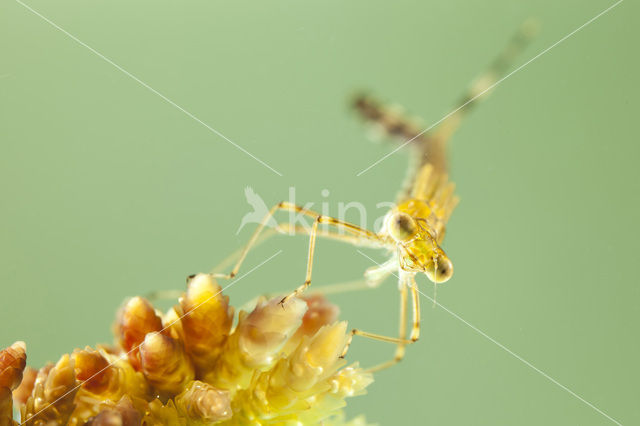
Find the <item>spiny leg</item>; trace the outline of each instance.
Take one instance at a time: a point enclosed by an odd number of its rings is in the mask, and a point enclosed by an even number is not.
[[[254,247],[259,236],[270,219],[278,209],[281,209],[284,203],[282,202],[273,206],[266,215],[265,215],[248,242],[242,250],[239,257],[230,273],[226,274],[220,273],[211,273],[215,278],[230,279],[234,278],[237,274],[249,251]]]
[[[263,230],[260,236],[254,243],[252,248],[256,248],[273,236],[278,234],[291,235],[305,234],[308,235],[310,231],[308,227],[286,223],[278,223],[274,228]],[[369,241],[351,235],[347,235],[329,231],[325,229],[318,229],[318,236],[340,241],[354,245],[360,245],[358,246],[368,245]],[[209,271],[214,274],[219,272],[230,265],[242,255],[244,248],[240,248],[228,256]]]
[[[374,372],[387,368],[397,363],[402,360],[405,354],[405,346],[418,340],[419,334],[419,327],[420,317],[419,304],[417,296],[417,291],[415,291],[415,281],[413,275],[409,275],[401,280],[400,291],[401,295],[399,336],[397,338],[373,333],[365,332],[357,329],[353,329],[349,336],[341,357],[345,356],[355,335],[366,337],[375,340],[392,343],[396,344],[396,351],[392,360],[388,361],[367,369],[367,371]],[[406,324],[407,286],[411,286],[412,292],[412,299],[413,321],[412,330],[409,339],[406,339]]]
[[[412,322],[412,327],[409,340],[413,343],[418,340],[420,332],[420,310],[418,294],[414,276],[412,275],[410,279],[413,317]],[[406,344],[398,344],[393,359],[390,360],[367,369],[370,372],[376,372],[390,367],[401,361],[404,357]],[[403,286],[405,293],[401,307],[401,314],[400,337],[404,338],[406,334],[406,286]]]
[[[380,247],[379,241],[375,240],[363,239],[353,235],[349,235],[330,231],[319,227],[316,234],[321,237],[335,240],[351,244],[351,245],[365,247],[363,246]],[[307,227],[286,223],[278,223],[275,229],[279,234],[292,235],[304,234],[309,235],[312,230]]]
[[[256,239],[253,248],[257,247],[273,236],[278,234],[291,235],[305,234],[308,235],[310,231],[308,227],[286,223],[278,223],[274,228],[263,230],[259,238]],[[355,236],[342,234],[329,231],[325,229],[318,229],[318,236],[325,238],[333,239],[354,245],[365,246],[365,245],[375,245],[368,240],[364,240]],[[232,253],[210,270],[210,273],[216,273],[232,264],[238,259],[245,248],[241,248]]]
[[[419,295],[416,282],[415,281],[415,276],[411,276],[410,282],[411,286],[412,309],[413,313],[412,330],[410,336],[410,341],[414,342],[418,340],[420,333],[420,319],[421,317],[420,312],[420,308]]]
[[[407,321],[406,317],[407,303],[407,289],[405,285],[403,285],[400,290],[400,310],[399,333],[399,338],[404,339],[406,338],[406,325]],[[376,372],[390,367],[401,361],[404,357],[405,353],[405,343],[397,343],[395,353],[392,359],[367,369],[368,372]]]
[[[379,266],[370,268],[365,271],[365,278],[346,281],[326,285],[314,286],[312,290],[307,291],[306,295],[322,295],[339,294],[347,292],[366,290],[370,290],[379,287],[386,278],[391,274],[390,266],[394,261],[393,266],[397,268],[397,261],[392,259]],[[268,293],[255,297],[241,306],[241,310],[250,311],[256,304],[260,297],[270,299],[285,292],[283,290],[278,292]],[[319,235],[331,238],[338,239],[345,237],[341,235],[319,230]],[[308,233],[307,229],[300,232]]]
[[[348,292],[373,289],[379,287],[382,283],[391,273],[391,265],[396,269],[397,265],[396,260],[392,259],[382,265],[370,268],[365,271],[365,278],[363,278],[324,285],[316,286],[306,294],[317,294],[321,295],[338,294]],[[317,229],[318,236],[336,240],[358,246],[367,245],[377,246],[377,243],[352,236],[329,231],[325,229]],[[309,235],[310,231],[307,227],[293,225],[286,223],[281,223],[276,226],[275,231],[282,234],[292,235],[299,234],[305,234]],[[264,297],[270,299],[285,292],[283,291],[262,294],[254,298],[242,305],[241,309],[246,311],[252,308],[260,297]],[[233,253],[238,256],[240,251]],[[256,244],[260,241],[266,238],[260,238]]]
[[[350,233],[352,237],[356,237],[360,240],[379,241],[379,237],[373,232],[364,229],[352,224],[333,218],[320,215],[320,214],[288,202],[280,202],[271,208],[257,227],[249,241],[241,253],[240,257],[231,272],[227,274],[215,273],[212,275],[217,278],[230,279],[236,276],[248,253],[255,244],[258,238],[268,222],[277,210],[281,210],[299,213],[314,218],[314,223],[310,233],[309,254],[307,264],[307,272],[305,282],[293,292],[282,300],[282,304],[290,297],[298,294],[308,287],[311,281],[311,275],[316,236],[318,235],[318,226],[321,224],[328,224],[344,230]],[[345,237],[345,240],[353,244],[354,240]],[[334,238],[339,234],[332,234]]]
[[[324,216],[314,212],[303,210],[296,210],[301,213],[310,216],[315,217],[314,223],[309,234],[309,246],[307,264],[307,270],[304,283],[297,288],[291,293],[283,298],[280,303],[283,304],[289,299],[302,293],[311,284],[313,263],[314,258],[316,238],[318,234],[318,228],[320,224],[325,224],[335,226],[336,228],[343,229],[362,239],[366,240],[380,242],[379,238],[377,234],[352,224],[332,217]],[[298,206],[292,206],[295,208],[300,209]]]
[[[368,283],[366,279],[362,279],[328,285],[314,290],[314,293],[325,294],[330,294],[377,287],[379,281],[387,276],[381,277],[373,284]],[[275,228],[263,230],[260,236],[254,241],[253,248],[258,246],[276,234],[294,235],[301,234],[309,235],[310,231],[307,227],[285,223],[279,223]],[[342,234],[319,228],[317,231],[318,236],[344,242],[356,246],[378,246],[376,242],[350,235]],[[149,292],[145,296],[151,303],[161,300],[175,300],[182,296],[184,290],[170,289],[172,290],[161,290]],[[211,269],[210,273],[219,278],[220,276],[219,271],[235,261],[243,254],[245,248],[242,248],[232,253]],[[264,296],[270,298],[283,292],[265,294]],[[224,278],[228,278],[228,274],[222,274]]]
[[[148,292],[145,296],[146,299],[153,303],[162,300],[175,300],[182,296],[185,290],[179,289],[171,289],[169,290],[160,290]],[[214,274],[231,264],[242,254],[243,248],[235,251],[228,256],[211,269],[209,273]],[[254,242],[254,248],[260,245],[278,232],[277,229],[270,229],[263,232],[261,236]],[[187,277],[187,283],[188,281],[190,277]]]
[[[312,295],[324,295],[323,296],[342,293],[375,289],[364,279],[357,279],[355,280],[346,281],[324,285],[315,285],[308,291],[305,294],[309,296]],[[278,292],[268,293],[255,297],[242,305],[238,310],[250,311],[254,308],[258,300],[262,297],[268,299],[284,294],[287,291],[280,291]]]
[[[295,289],[293,292],[282,298],[280,302],[281,305],[285,305],[286,301],[302,292],[310,285],[311,281],[312,270],[313,262],[313,258],[315,250],[315,244],[317,233],[319,223],[321,216],[318,216],[314,222],[310,234],[307,264],[307,268],[306,277],[304,283]]]
[[[240,248],[229,255],[210,270],[210,274],[216,274],[234,264],[239,258],[242,255],[244,248]],[[277,226],[276,228],[268,229],[263,231],[259,238],[257,238],[253,245],[253,249],[257,247],[272,237],[280,232]]]

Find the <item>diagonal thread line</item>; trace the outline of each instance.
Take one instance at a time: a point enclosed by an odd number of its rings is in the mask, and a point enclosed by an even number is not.
[[[232,282],[213,295],[209,297],[182,315],[165,326],[159,331],[155,333],[161,333],[186,316],[189,315],[201,306],[221,293],[239,281],[277,256],[283,252],[280,250]],[[112,366],[116,362],[112,362],[88,378],[65,393],[61,396],[38,411],[32,416],[19,424],[22,425],[31,421],[42,412],[52,406],[65,397],[80,387],[85,383],[88,382],[101,373]],[[121,354],[120,358],[122,359],[141,346],[142,343],[129,350],[126,354]]]
[[[360,176],[404,147],[414,140],[430,130],[451,116],[507,79],[557,46],[617,6],[625,0],[619,0],[589,20],[542,51],[509,73],[495,82],[479,93],[434,123],[430,126],[413,137],[400,145],[390,152],[366,168],[360,171],[356,176]]]
[[[576,393],[556,380],[552,377],[532,364],[528,361],[505,346],[455,313],[421,291],[416,287],[415,289],[422,295],[444,310],[446,312],[466,325],[520,361],[547,379],[561,388],[614,423],[621,426],[621,423],[616,420]],[[357,249],[357,252],[372,262],[379,266],[382,265],[361,251]],[[397,278],[399,278],[395,273],[391,273]]]
[[[132,79],[186,115],[206,128],[261,164],[276,174],[282,177],[284,175],[248,151],[208,124],[149,85],[104,55],[99,52],[70,33],[20,0],[14,0],[19,4],[33,13],[67,36],[99,57]]]
[[[418,289],[416,289],[419,293],[440,307],[448,313],[471,328],[508,353],[547,379],[587,405],[602,415],[616,424],[621,425],[618,421],[611,417],[588,401],[583,398],[559,382],[549,375],[503,345],[476,327],[430,297]]]

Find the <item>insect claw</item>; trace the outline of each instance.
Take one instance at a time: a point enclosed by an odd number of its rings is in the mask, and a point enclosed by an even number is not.
[[[288,298],[288,296],[284,296],[286,297],[283,297],[279,303],[284,310],[285,306],[284,305]]]

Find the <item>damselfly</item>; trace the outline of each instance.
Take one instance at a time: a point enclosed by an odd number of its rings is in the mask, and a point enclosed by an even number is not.
[[[365,271],[366,282],[375,287],[392,273],[399,278],[400,306],[400,324],[398,336],[387,336],[353,328],[343,354],[347,352],[351,339],[357,335],[397,345],[394,358],[370,369],[374,371],[391,366],[403,358],[406,345],[417,341],[420,333],[420,304],[415,278],[416,274],[425,274],[436,286],[449,280],[453,274],[453,264],[442,247],[447,222],[458,202],[454,185],[448,178],[446,155],[446,145],[466,114],[503,78],[514,57],[527,43],[535,31],[535,24],[526,22],[492,63],[486,72],[476,79],[452,111],[435,126],[424,131],[412,120],[393,108],[387,107],[368,96],[357,96],[353,106],[365,120],[379,128],[388,136],[400,139],[410,148],[413,165],[395,205],[386,215],[382,229],[375,232],[333,217],[326,216],[286,201],[278,203],[269,210],[242,251],[231,272],[213,274],[218,278],[231,279],[237,275],[248,253],[257,243],[262,232],[278,211],[289,211],[307,216],[313,220],[313,225],[309,228],[283,223],[277,225],[276,230],[288,234],[304,233],[309,235],[309,242],[306,275],[303,284],[281,300],[283,306],[288,299],[301,294],[311,284],[313,264],[317,236],[329,237],[358,246],[378,247],[387,250],[390,255],[389,261]],[[406,331],[406,316],[409,293],[413,314],[412,328],[408,337]]]

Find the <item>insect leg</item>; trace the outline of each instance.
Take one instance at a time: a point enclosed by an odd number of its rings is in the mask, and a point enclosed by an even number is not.
[[[253,246],[253,249],[266,241],[271,237],[277,234],[291,235],[304,234],[309,234],[309,230],[307,227],[285,223],[278,223],[275,228],[263,230],[259,238],[257,238]],[[361,246],[368,245],[374,245],[370,242],[354,236],[341,234],[329,231],[325,229],[318,229],[318,236]],[[242,253],[244,248],[235,251],[213,268],[211,269],[210,273],[217,273],[230,265],[239,258]]]
[[[145,296],[146,299],[153,303],[162,300],[175,300],[182,296],[184,290],[169,289],[171,290],[160,290],[148,292]],[[235,251],[213,268],[211,269],[210,273],[215,274],[234,262],[242,253],[243,249]],[[273,229],[269,229],[264,231],[254,243],[253,247],[255,248],[271,237],[276,234],[277,230]]]
[[[415,276],[411,276],[411,289],[412,307],[413,315],[412,330],[410,336],[410,340],[414,342],[418,340],[420,333],[420,305],[419,296],[415,280]]]
[[[400,290],[401,294],[400,301],[400,315],[399,338],[406,339],[406,327],[407,319],[406,321],[407,299],[407,288],[403,285]],[[398,343],[395,352],[394,357],[390,360],[379,364],[366,370],[369,372],[376,372],[390,367],[401,361],[404,357],[405,353],[405,343]]]
[[[357,291],[368,290],[375,288],[369,285],[367,281],[363,279],[358,279],[347,281],[324,285],[317,285],[305,293],[307,295],[322,295],[324,296],[332,294],[338,294]],[[286,293],[286,291],[279,291],[281,292],[266,293],[259,296],[255,297],[241,305],[238,310],[251,311],[255,307],[257,302],[261,297],[267,299],[272,299],[272,298]]]
[[[314,225],[309,233],[310,239],[306,278],[304,284],[299,287],[292,293],[284,298],[282,302],[284,303],[288,298],[298,294],[308,287],[311,281],[311,275],[316,236],[319,234],[318,227],[321,224],[328,224],[344,230],[352,234],[346,238],[339,234],[328,234],[335,238],[342,239],[350,243],[354,244],[368,240],[370,242],[379,241],[377,234],[354,225],[334,218],[323,216],[318,213],[308,210],[303,207],[284,201],[273,206],[263,219],[242,251],[239,258],[231,272],[227,274],[215,273],[212,275],[217,278],[230,279],[236,276],[249,251],[253,248],[258,238],[271,217],[279,210],[297,212],[314,218]]]
[[[214,274],[219,272],[225,269],[234,263],[242,254],[244,247],[235,251],[228,256],[211,269],[210,273]],[[270,238],[280,232],[277,227],[274,229],[267,229],[263,231],[253,244],[253,248],[257,247]]]
[[[369,278],[362,280],[362,279],[328,285],[316,289],[312,293],[331,294],[370,288],[376,287],[389,273],[379,277],[376,275],[376,282],[369,282]],[[309,235],[309,229],[303,226],[295,226],[288,223],[280,223],[273,229],[269,229],[263,230],[259,237],[254,242],[252,248],[255,248],[276,234],[294,235],[301,234],[305,234]],[[317,229],[317,235],[321,237],[340,241],[357,246],[378,246],[377,242],[350,235],[341,234],[324,229]],[[229,274],[219,274],[218,272],[232,264],[244,253],[245,247],[235,251],[213,268],[211,269],[211,273],[218,278],[228,278]],[[172,290],[161,290],[149,292],[145,296],[149,301],[153,302],[161,300],[174,300],[182,296],[183,290]],[[270,298],[277,294],[281,294],[283,292],[264,294],[265,297]]]
[[[324,216],[314,212],[306,210],[298,210],[300,207],[288,204],[289,206],[296,209],[301,213],[310,216],[315,217],[314,223],[309,234],[309,245],[307,265],[307,271],[304,283],[297,288],[291,293],[283,298],[281,302],[283,304],[290,298],[299,295],[310,285],[312,277],[312,271],[315,249],[316,238],[318,233],[318,228],[320,224],[327,224],[351,233],[354,236],[360,239],[372,241],[379,241],[379,237],[375,233],[359,227],[355,225],[332,217]]]
[[[227,274],[219,273],[215,273],[211,274],[216,278],[231,279],[236,276],[249,251],[254,247],[258,238],[271,217],[272,217],[277,210],[282,208],[285,203],[281,202],[273,206],[269,211],[264,217],[252,235],[250,239],[246,245],[242,250],[239,258],[236,263],[231,272]]]
[[[414,295],[414,280],[412,275],[409,282],[402,280],[400,287],[400,319],[399,334],[397,338],[366,332],[356,329],[352,330],[346,344],[341,356],[344,357],[348,350],[354,336],[357,335],[372,339],[396,344],[396,351],[393,358],[388,361],[367,369],[370,372],[376,372],[388,368],[402,360],[405,354],[405,346],[418,340],[419,334],[419,324],[420,318],[419,309],[419,305],[416,291]],[[412,285],[413,328],[409,339],[406,339],[406,331],[407,291],[407,285]]]

